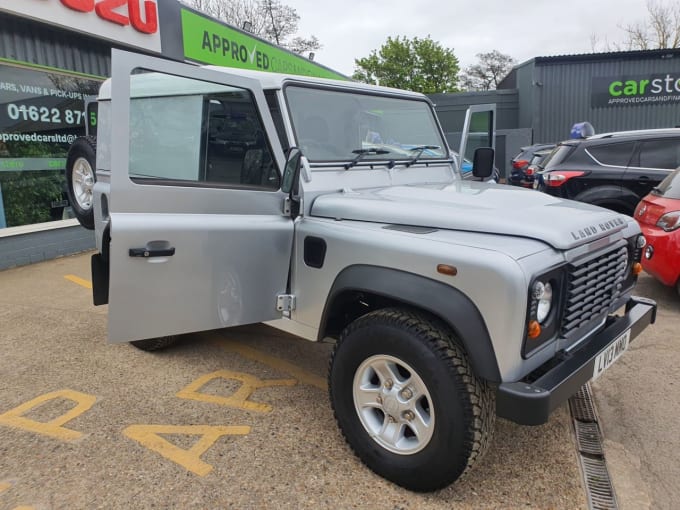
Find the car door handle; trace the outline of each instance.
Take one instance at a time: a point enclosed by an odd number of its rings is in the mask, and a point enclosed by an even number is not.
[[[132,257],[148,258],[155,257],[164,257],[173,256],[175,253],[175,247],[153,248],[145,247],[143,248],[129,248],[129,256]]]
[[[645,183],[649,181],[649,177],[647,176],[639,176],[638,178],[638,182],[643,183]]]

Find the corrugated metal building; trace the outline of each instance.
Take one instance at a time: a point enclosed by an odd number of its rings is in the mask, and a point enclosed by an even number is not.
[[[550,57],[538,57],[515,67],[498,88],[519,90],[519,106],[518,127],[530,127],[533,132],[533,139],[535,143],[556,141],[568,137],[571,126],[577,122],[588,121],[600,132],[671,127],[680,124],[680,49],[666,50],[638,51]],[[617,99],[641,97],[651,97],[653,79],[662,79],[661,95],[674,98],[666,101],[622,102],[599,101],[599,96],[612,88],[613,92],[620,95],[611,97]],[[623,94],[628,82],[635,82],[637,90],[634,94],[631,83],[628,95]],[[650,81],[644,85],[645,93],[639,94],[640,82]],[[612,82],[622,84],[611,87]],[[673,80],[667,83],[666,76]]]
[[[509,159],[518,151],[521,145],[557,142],[569,137],[571,128],[575,123],[589,121],[598,133],[624,130],[674,127],[680,125],[680,49],[661,50],[619,52],[534,58],[515,67],[501,83],[498,90],[484,93],[437,94],[432,96],[445,131],[456,132],[462,121],[466,107],[471,104],[494,103],[498,105],[497,126],[503,138],[499,139],[497,165],[507,173]]]
[[[52,27],[26,19],[0,12],[0,61],[17,65],[42,66],[57,70],[71,71],[103,78],[110,76],[110,54],[112,45],[91,37]]]

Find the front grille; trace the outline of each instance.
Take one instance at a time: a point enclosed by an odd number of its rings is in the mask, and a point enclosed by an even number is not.
[[[619,296],[626,271],[628,260],[628,251],[624,245],[581,262],[572,263],[568,267],[566,303],[560,331],[561,335],[566,337],[572,332],[591,321],[606,314],[612,304]]]

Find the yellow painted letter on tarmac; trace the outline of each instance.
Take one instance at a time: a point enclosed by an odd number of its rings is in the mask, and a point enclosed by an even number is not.
[[[246,410],[267,413],[273,409],[270,405],[247,400],[257,389],[269,387],[284,386],[294,386],[298,382],[294,379],[262,380],[252,375],[225,370],[221,370],[203,376],[197,379],[176,394],[180,398],[193,400],[221,405]],[[238,381],[242,384],[235,393],[227,397],[202,393],[199,390],[214,379],[221,379]]]
[[[83,434],[77,431],[62,426],[89,410],[96,401],[96,396],[87,394],[72,390],[65,389],[48,393],[35,398],[15,408],[0,415],[0,425],[26,430],[66,441],[74,440],[80,438]],[[56,399],[65,399],[75,402],[76,406],[66,413],[46,422],[40,422],[23,416],[33,409],[47,402]]]
[[[122,431],[125,436],[138,442],[147,448],[180,465],[198,476],[204,476],[212,471],[213,466],[201,460],[200,456],[212,446],[220,437],[228,435],[246,435],[251,431],[249,426],[218,426],[196,425],[184,426],[162,425],[131,425]],[[179,447],[162,438],[159,434],[171,434],[194,435],[203,436],[188,450]]]
[[[12,484],[8,482],[0,482],[0,493],[1,493],[12,487]]]

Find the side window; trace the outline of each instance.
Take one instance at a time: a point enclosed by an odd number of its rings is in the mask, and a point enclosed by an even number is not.
[[[669,139],[645,141],[641,143],[640,158],[640,167],[645,168],[676,169],[680,164],[680,139]]]
[[[253,96],[249,90],[156,73],[140,73],[131,76],[130,135],[130,155],[129,170],[131,179],[137,182],[169,185],[254,187],[279,189],[279,176]]]
[[[586,149],[599,163],[606,165],[625,167],[629,164],[635,143],[633,142],[623,142],[621,143],[616,143],[593,146]]]

